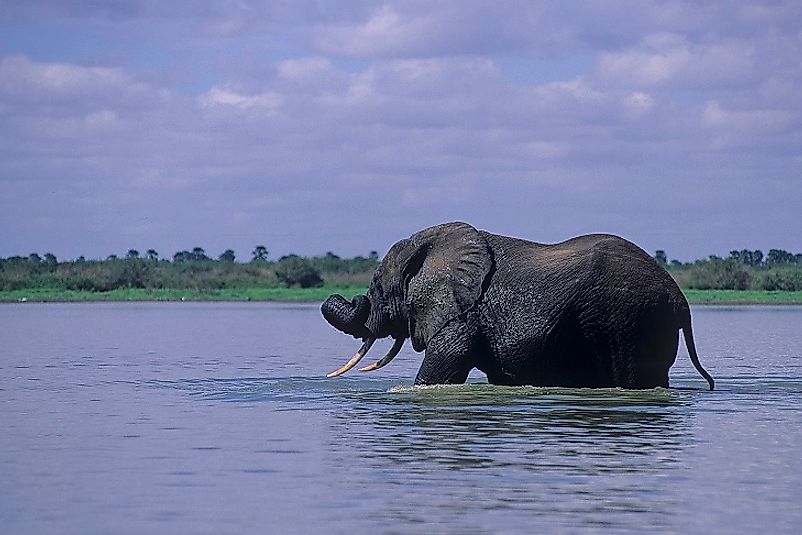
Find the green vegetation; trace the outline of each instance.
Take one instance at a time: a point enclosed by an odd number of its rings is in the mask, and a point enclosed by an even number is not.
[[[776,291],[754,290],[705,290],[683,289],[688,301],[693,304],[738,305],[747,304],[778,305],[802,305],[802,291]]]
[[[364,292],[378,264],[378,253],[345,259],[331,253],[321,256],[308,258],[291,255],[272,261],[268,260],[266,247],[260,245],[253,250],[251,262],[237,262],[233,250],[227,249],[215,259],[208,257],[201,247],[176,252],[172,260],[159,259],[157,251],[150,249],[143,258],[137,250],[130,249],[123,259],[111,254],[106,260],[87,260],[83,258],[60,262],[51,254],[0,259],[0,301],[163,300],[320,300],[333,291],[348,293],[355,287]]]
[[[750,251],[745,249],[740,251],[731,251],[729,257],[723,258],[713,255],[705,259],[683,264],[675,260],[668,262],[664,251],[657,251],[654,258],[666,267],[681,287],[685,289],[706,290],[724,290],[781,291],[802,291],[802,254],[793,254],[783,250],[771,249],[765,259],[761,250]]]
[[[105,260],[88,260],[82,257],[76,260],[60,261],[50,253],[0,259],[0,301],[183,301],[320,301],[335,291],[349,297],[365,291],[379,262],[378,253],[344,259],[330,252],[318,257],[285,256],[275,261],[269,260],[266,246],[255,247],[249,262],[237,262],[234,250],[227,249],[214,260],[200,247],[174,253],[172,260],[160,259],[156,250],[150,249],[143,255],[131,248],[122,259],[113,254]],[[691,303],[724,304],[802,304],[802,255],[772,248],[765,257],[761,251],[732,251],[727,259],[715,256],[687,263],[669,259],[664,251],[657,251],[654,258],[666,267],[683,289]]]
[[[310,288],[322,286],[323,282],[320,272],[312,263],[296,255],[291,255],[280,260],[276,265],[274,269],[274,274],[278,280],[288,287],[298,286],[302,288]]]
[[[271,301],[294,302],[320,302],[333,293],[339,293],[349,298],[366,291],[368,286],[323,286],[314,288],[292,288],[280,287],[268,288],[212,289],[205,290],[191,289],[158,289],[124,288],[101,292],[39,288],[33,289],[0,291],[0,302],[78,302],[101,301]]]

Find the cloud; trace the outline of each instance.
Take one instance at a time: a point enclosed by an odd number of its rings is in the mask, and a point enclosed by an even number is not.
[[[716,145],[719,149],[722,145],[752,145],[766,136],[788,132],[793,121],[799,119],[799,114],[794,115],[791,111],[776,109],[756,109],[738,110],[724,109],[718,100],[713,100],[706,103],[702,111],[701,120],[703,126],[714,131],[716,136]]]
[[[750,237],[789,225],[790,200],[802,194],[797,181],[801,140],[802,36],[789,20],[797,15],[790,3],[732,9],[720,3],[635,2],[544,5],[518,1],[495,5],[469,2],[349,2],[332,9],[317,3],[219,5],[202,14],[183,3],[147,3],[99,14],[42,3],[36,12],[15,7],[16,25],[52,20],[65,25],[49,51],[16,42],[0,60],[0,226],[24,248],[54,248],[52,235],[66,241],[58,256],[106,255],[131,246],[166,250],[201,245],[212,251],[233,247],[241,252],[263,242],[274,252],[365,254],[421,227],[448,219],[468,219],[485,228],[546,240],[592,230],[616,231],[683,255],[706,254],[727,235],[702,236],[718,219]],[[773,208],[750,231],[734,214],[773,190]],[[41,222],[33,231],[22,225],[27,211]],[[532,76],[510,77],[510,64],[532,71]],[[771,175],[779,186],[763,189],[758,177]],[[686,220],[676,217],[690,206],[697,210]],[[92,46],[67,46],[87,38]],[[104,42],[118,43],[112,52],[105,51]]]
[[[153,104],[156,100],[166,97],[166,92],[156,90],[143,82],[137,81],[119,68],[101,67],[89,67],[65,63],[51,63],[35,62],[24,56],[15,55],[3,58],[0,62],[0,94],[5,102],[17,102],[45,104],[49,105],[58,104],[93,106],[114,104],[115,106]]]
[[[587,16],[584,7],[578,11],[562,6],[519,1],[505,2],[502,6],[479,1],[466,0],[458,2],[388,2],[378,6],[368,3],[369,8],[354,13],[352,17],[314,28],[313,44],[323,53],[365,58],[419,58],[502,53],[511,54],[536,52],[551,53],[562,47],[576,46],[583,37],[566,21],[573,17],[581,18]]]
[[[670,34],[649,35],[639,47],[625,50],[605,53],[600,58],[597,75],[601,78],[615,84],[642,87],[663,87],[668,85],[690,87],[727,85],[746,81],[754,76],[754,46],[747,42],[739,41],[718,42],[710,44],[691,44],[681,36]]]
[[[319,45],[324,51],[345,53],[349,55],[360,56],[371,56],[377,53],[398,52],[410,46],[410,42],[416,35],[420,37],[426,32],[427,21],[418,17],[411,20],[400,17],[390,5],[383,5],[366,22],[355,27],[344,27],[327,30],[319,40]],[[419,46],[426,47],[423,42]]]
[[[280,95],[272,92],[268,92],[251,95],[246,95],[240,94],[226,87],[219,87],[215,86],[198,98],[199,102],[203,107],[224,106],[230,106],[246,110],[252,108],[261,108],[269,110],[274,110],[281,105],[282,99]]]

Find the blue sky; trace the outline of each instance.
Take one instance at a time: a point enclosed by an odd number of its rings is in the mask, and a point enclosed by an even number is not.
[[[666,249],[670,258],[688,260],[737,248],[802,250],[802,8],[798,2],[595,2],[565,3],[442,1],[376,2],[3,2],[0,20],[0,256],[52,252],[60,258],[96,257],[154,248],[164,256],[200,245],[212,256],[232,247],[245,260],[256,245],[265,244],[272,258],[285,254],[383,254],[393,242],[429,225],[460,219],[491,231],[550,243],[586,232],[611,232],[627,237],[649,251]]]

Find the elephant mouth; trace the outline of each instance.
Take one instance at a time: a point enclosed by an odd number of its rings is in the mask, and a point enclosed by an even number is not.
[[[329,378],[336,377],[343,374],[356,366],[367,353],[374,343],[376,339],[375,337],[368,337],[360,348],[348,362],[340,368],[326,375]],[[400,351],[405,341],[405,338],[398,338],[384,357],[374,363],[359,369],[361,372],[373,371],[382,368],[395,358]]]
[[[363,344],[350,360],[340,368],[328,374],[329,378],[339,376],[356,366],[367,353],[379,335],[387,336],[381,328],[374,325],[372,330],[366,326],[371,310],[370,300],[364,295],[355,296],[349,303],[342,295],[334,294],[327,299],[321,306],[321,310],[325,319],[337,329],[363,340]],[[360,368],[360,371],[372,371],[382,368],[396,357],[402,347],[406,337],[396,335],[397,337],[392,347],[385,356],[373,364]]]
[[[327,322],[339,330],[357,338],[366,339],[374,336],[365,325],[370,313],[371,307],[369,300],[365,295],[356,295],[350,302],[337,293],[328,297],[321,306],[321,311]]]

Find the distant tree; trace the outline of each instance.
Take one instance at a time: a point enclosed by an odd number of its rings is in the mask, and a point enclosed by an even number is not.
[[[138,259],[140,254],[138,250],[133,249],[129,249],[126,255],[126,258],[131,259]]]
[[[655,253],[654,257],[655,259],[660,265],[665,266],[668,264],[668,261],[666,253],[664,250],[657,250]]]
[[[20,264],[24,263],[29,261],[29,258],[24,257],[20,256],[12,256],[5,259],[5,261],[9,263]]]
[[[107,260],[111,261],[116,260],[118,258],[116,254],[110,254],[112,255],[108,255]]]
[[[38,264],[42,262],[42,259],[38,253],[31,253],[28,257],[28,261],[35,264]]]
[[[766,260],[766,264],[774,266],[779,265],[794,263],[795,261],[795,256],[791,253],[787,251],[779,249],[770,249],[767,256]]]
[[[268,256],[268,251],[264,245],[257,245],[252,253],[252,261],[266,261]]]
[[[325,255],[316,257],[309,259],[314,267],[321,272],[335,273],[343,271],[344,263],[340,257],[329,250]]]
[[[177,252],[173,255],[173,262],[186,262],[191,260],[192,256],[190,252],[186,250],[181,251]]]
[[[379,257],[378,252],[374,250],[369,252],[369,259],[373,261],[378,261]]]
[[[303,288],[322,286],[323,282],[319,271],[313,267],[309,261],[296,255],[290,255],[281,258],[275,268],[275,274],[277,278],[287,286],[299,286]]]
[[[703,289],[731,289],[744,290],[750,287],[753,272],[742,263],[731,258],[723,259],[712,254],[708,260],[698,260],[692,265],[687,285],[692,288]]]
[[[763,253],[759,250],[752,251],[747,249],[743,249],[741,250],[736,250],[730,251],[730,256],[729,258],[738,263],[742,263],[742,264],[755,267],[761,265],[763,258]]]
[[[148,259],[151,260],[158,260],[158,254],[156,250],[152,249],[148,249],[146,253]]]
[[[218,259],[222,262],[231,262],[231,263],[235,262],[235,253],[232,249],[228,249],[219,255]]]
[[[52,266],[52,265],[56,265],[58,263],[57,258],[56,256],[51,253],[47,253],[46,252],[43,258],[45,262],[46,263]]]
[[[375,258],[368,258],[361,256],[357,256],[347,261],[347,271],[351,273],[359,273],[376,270],[375,269],[378,263],[378,256]]]
[[[758,283],[758,287],[765,290],[778,291],[797,291],[802,290],[802,269],[787,267],[776,267],[778,268],[768,269],[760,273],[760,277]]]
[[[194,247],[191,253],[191,260],[198,261],[204,261],[210,259],[206,256],[204,248],[199,247]]]

